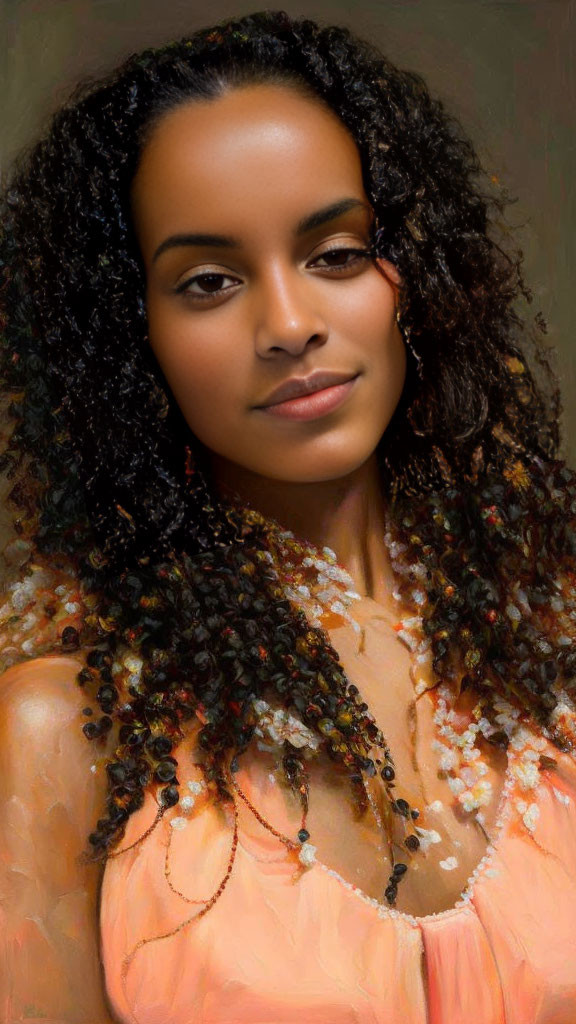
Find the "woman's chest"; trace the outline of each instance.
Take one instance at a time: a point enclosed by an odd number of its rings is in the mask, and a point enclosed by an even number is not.
[[[450,742],[442,732],[437,703],[426,693],[416,702],[411,672],[411,654],[390,634],[377,629],[365,633],[361,656],[357,656],[358,641],[345,630],[337,630],[339,658],[350,681],[356,685],[385,738],[394,762],[395,777],[388,789],[380,775],[383,761],[374,777],[366,779],[366,810],[360,814],[353,796],[350,771],[323,756],[305,758],[308,810],[304,816],[301,795],[285,786],[278,753],[261,751],[235,776],[265,820],[295,841],[302,826],[309,834],[308,843],[315,847],[315,857],[372,898],[386,903],[384,895],[395,863],[408,867],[398,887],[397,909],[419,916],[445,910],[455,905],[486,851],[487,845],[497,826],[498,811],[502,801],[507,761],[506,754],[485,744],[482,750],[482,772],[477,758],[465,765],[464,776],[468,783],[482,783],[476,794],[484,801],[473,810],[482,812],[479,822],[458,799]],[[240,812],[243,831],[256,839],[263,827],[245,803]],[[464,733],[474,703],[462,698],[462,714],[452,724]],[[394,842],[389,843],[384,825],[388,814]],[[390,811],[390,796],[405,813]],[[403,799],[415,813],[407,814]],[[373,750],[374,759],[383,753]]]

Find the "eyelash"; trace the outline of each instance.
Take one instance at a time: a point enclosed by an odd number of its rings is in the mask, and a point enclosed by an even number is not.
[[[187,291],[188,287],[195,282],[208,278],[220,278],[225,279],[233,276],[220,273],[202,273],[189,278],[175,289],[176,294],[181,294],[195,302],[205,302],[220,296],[229,289],[221,288],[211,292],[201,293]],[[363,249],[343,247],[325,251],[315,259],[320,259],[341,253],[352,254],[355,258],[347,262],[341,266],[323,267],[321,269],[338,274],[346,271],[371,256],[370,250]]]

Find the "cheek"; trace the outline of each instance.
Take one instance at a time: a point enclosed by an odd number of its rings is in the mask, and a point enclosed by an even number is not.
[[[342,303],[337,312],[338,331],[350,340],[360,357],[364,357],[370,370],[388,390],[402,388],[406,372],[406,354],[405,345],[396,320],[396,301],[394,289],[388,280],[379,274],[366,275],[364,288],[358,290],[350,304]]]
[[[150,307],[148,317],[150,344],[175,399],[192,430],[204,435],[207,426],[225,422],[227,411],[235,407],[243,375],[239,357],[240,349],[236,336],[205,319],[200,330],[193,315],[166,313]],[[218,417],[213,416],[218,409]]]

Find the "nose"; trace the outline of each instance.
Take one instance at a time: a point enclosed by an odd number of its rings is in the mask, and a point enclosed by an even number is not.
[[[303,278],[294,268],[271,267],[260,283],[256,299],[255,343],[258,354],[265,358],[272,358],[277,351],[282,350],[297,357],[310,343],[322,344],[327,340],[328,332],[327,324],[314,299],[312,282]]]

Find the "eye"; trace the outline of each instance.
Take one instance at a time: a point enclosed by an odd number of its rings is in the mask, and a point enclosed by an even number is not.
[[[221,273],[211,272],[199,274],[189,278],[178,286],[175,290],[176,294],[184,294],[200,301],[209,300],[220,297],[225,292],[233,289],[235,285],[223,287],[223,281],[236,281],[236,279]],[[198,286],[198,290],[192,286]]]
[[[338,272],[345,271],[354,267],[370,258],[370,251],[366,249],[350,248],[341,247],[325,251],[314,259],[313,264],[318,265],[318,260],[328,260],[327,266],[319,268]]]

